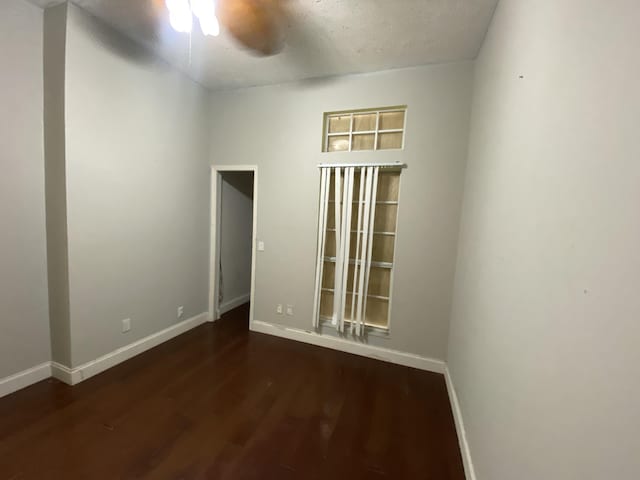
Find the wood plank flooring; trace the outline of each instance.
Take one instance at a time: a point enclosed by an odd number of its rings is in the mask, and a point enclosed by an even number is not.
[[[224,316],[221,321],[201,326],[73,388],[51,378],[0,400],[0,479],[239,479],[350,479],[403,479],[464,480],[464,473],[443,376],[247,331],[248,306],[244,305]]]

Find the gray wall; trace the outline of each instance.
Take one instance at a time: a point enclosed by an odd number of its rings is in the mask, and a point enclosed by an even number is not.
[[[640,471],[640,381],[640,294],[640,214],[640,144],[638,137],[640,94],[637,85],[640,68],[640,4],[635,0],[594,1],[570,0],[502,0],[477,63],[470,146],[448,363],[457,390],[479,480],[568,480],[637,479]]]
[[[65,161],[65,59],[67,3],[46,9],[44,13],[44,53],[44,132],[47,244],[49,307],[49,317],[51,336],[51,352],[52,360],[66,366],[70,365],[71,346],[68,263],[67,212]]]
[[[253,174],[249,172],[238,173],[234,172],[227,172],[222,174],[220,216],[220,256],[223,281],[222,296],[220,303],[220,308],[223,312],[227,310],[231,302],[242,297],[248,297],[251,289],[251,267],[252,245],[253,215]]]
[[[42,10],[21,0],[5,0],[0,3],[0,62],[2,69],[0,81],[0,222],[2,229],[0,240],[0,379],[50,360],[47,288],[45,210],[45,195],[42,112],[43,106],[42,30],[43,22]]]
[[[391,333],[389,338],[370,337],[370,342],[390,348],[443,359],[446,351],[460,207],[465,166],[472,77],[472,63],[458,63],[335,78],[328,80],[246,89],[212,94],[211,162],[215,164],[255,164],[259,165],[258,238],[265,242],[265,251],[257,253],[255,319],[311,330],[317,230],[319,179],[318,163],[333,161],[402,161],[410,165],[402,177]],[[337,153],[321,153],[323,112],[344,109],[388,106],[408,104],[406,147],[404,151]],[[277,303],[295,305],[293,317],[277,315],[275,309]]]
[[[77,7],[69,5],[66,56],[66,154],[72,366],[77,366],[176,323],[176,308],[183,305],[185,319],[207,311],[209,215],[209,185],[208,138],[210,134],[208,93],[202,87],[86,15]],[[132,318],[132,331],[126,334],[120,333],[123,318]]]

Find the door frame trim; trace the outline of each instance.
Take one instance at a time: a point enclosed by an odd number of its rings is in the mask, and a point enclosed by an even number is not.
[[[222,179],[221,174],[225,172],[253,172],[253,209],[251,276],[249,328],[252,328],[254,320],[256,269],[258,195],[258,165],[211,165],[211,174],[210,240],[209,290],[208,321],[217,321],[220,317],[220,307],[217,294],[219,282],[219,272],[218,268],[220,255],[220,225],[221,185]]]

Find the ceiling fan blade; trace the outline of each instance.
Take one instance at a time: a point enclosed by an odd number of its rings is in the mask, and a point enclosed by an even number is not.
[[[284,44],[284,38],[283,29],[285,21],[285,13],[280,0],[219,0],[216,13],[221,23],[236,40],[249,49],[259,54],[267,56],[279,53]]]

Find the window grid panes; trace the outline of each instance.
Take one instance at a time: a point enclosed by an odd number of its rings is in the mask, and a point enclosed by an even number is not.
[[[325,113],[325,129],[323,141],[323,152],[358,151],[369,151],[402,149],[404,145],[406,107],[395,107],[391,108]]]

